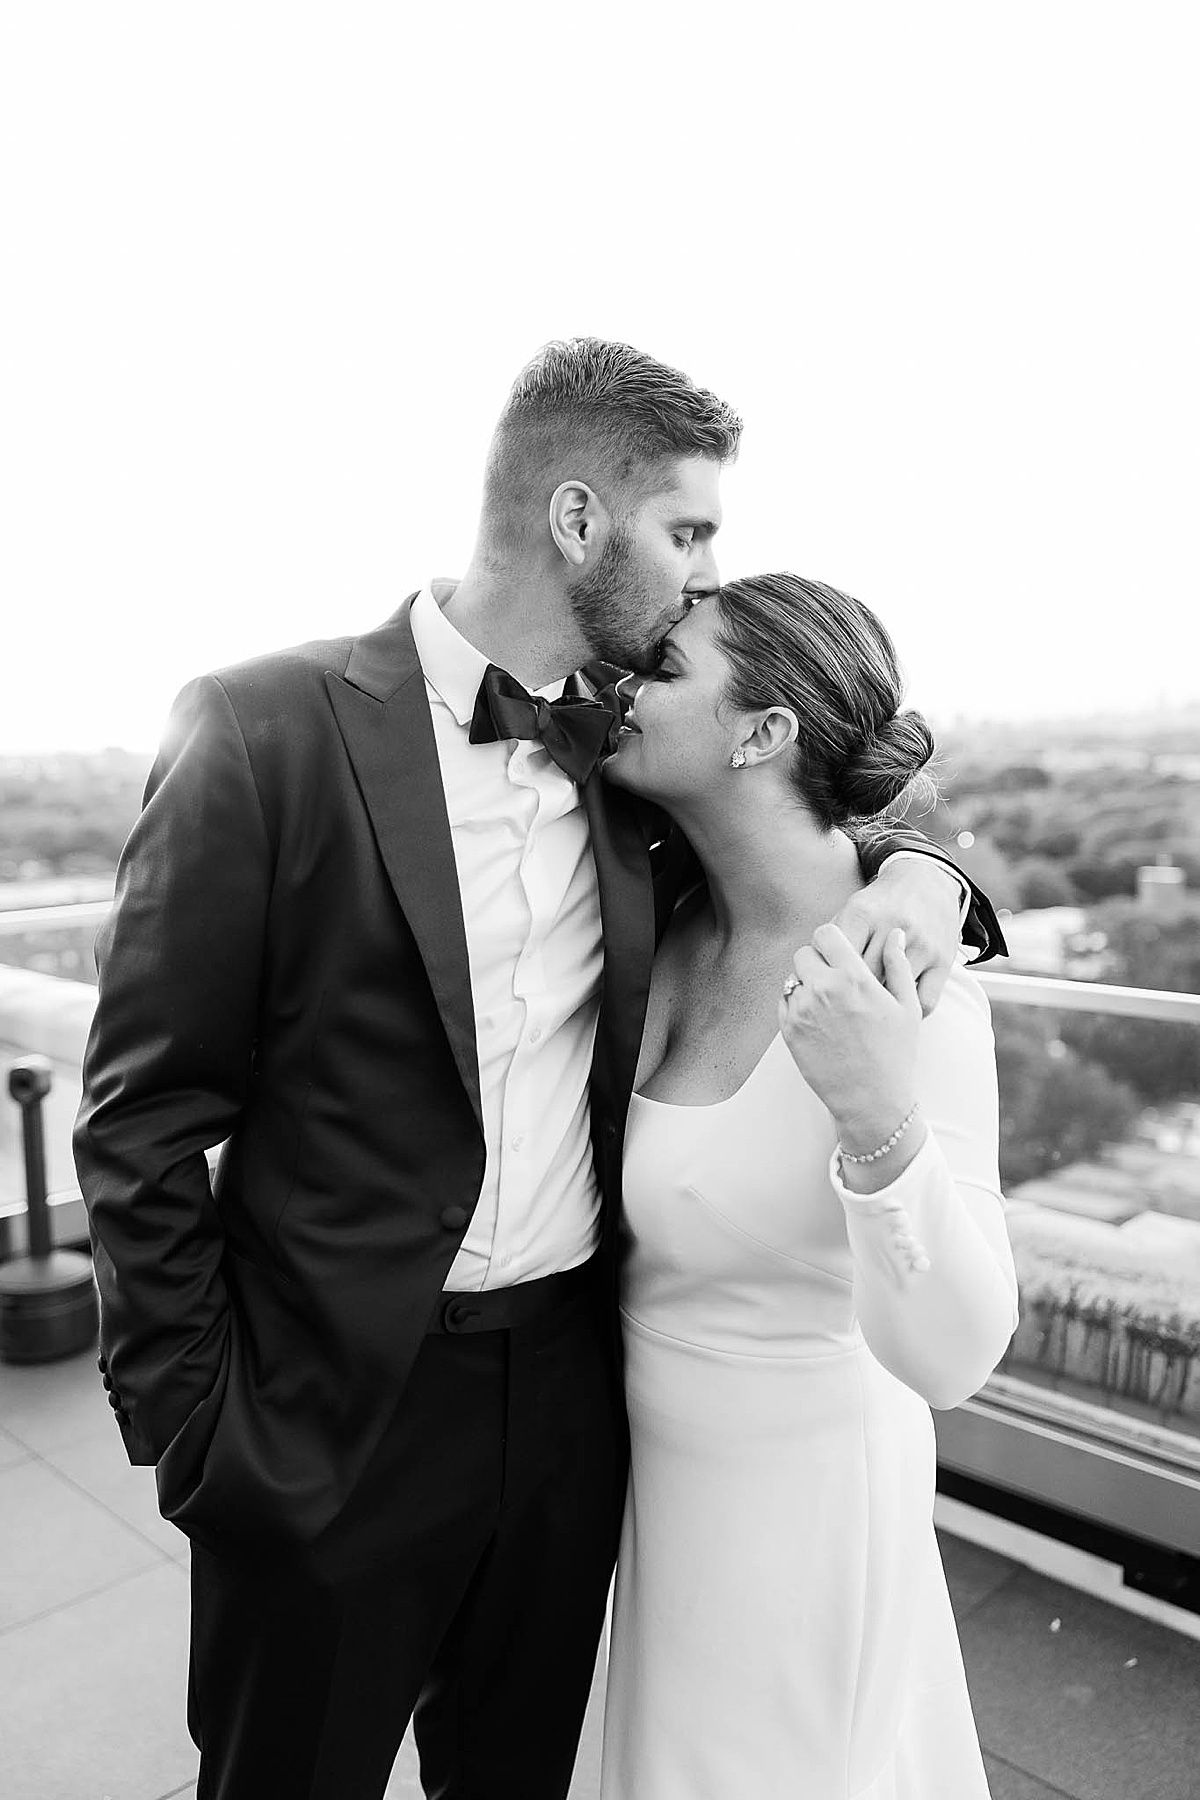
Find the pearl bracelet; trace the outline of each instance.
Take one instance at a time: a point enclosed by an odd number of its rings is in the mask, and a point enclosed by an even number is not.
[[[895,1147],[910,1127],[917,1113],[919,1103],[914,1103],[907,1115],[893,1133],[879,1146],[868,1154],[854,1154],[847,1151],[839,1143],[839,1155],[845,1162],[853,1164],[869,1164],[881,1158]]]

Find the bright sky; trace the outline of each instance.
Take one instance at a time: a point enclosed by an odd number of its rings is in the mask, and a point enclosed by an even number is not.
[[[847,588],[881,612],[897,639],[916,701],[937,716],[1025,717],[1200,699],[1196,508],[1200,487],[1200,282],[1196,206],[1200,17],[1192,3],[1014,0],[1002,8],[946,3],[696,4],[362,4],[54,2],[5,8],[0,23],[0,240],[2,255],[0,750],[154,744],[173,692],[194,672],[300,639],[368,628],[429,575],[459,572],[470,549],[486,440],[513,373],[547,337],[587,332],[628,339],[724,394],[748,422],[742,458],[726,480],[725,574],[787,566]]]

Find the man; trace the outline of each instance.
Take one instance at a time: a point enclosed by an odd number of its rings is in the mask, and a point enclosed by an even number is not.
[[[191,1729],[202,1753],[198,1800],[378,1800],[413,1706],[427,1794],[446,1800],[561,1800],[569,1784],[613,1560],[626,1468],[612,1306],[621,1146],[658,919],[669,909],[687,850],[591,769],[611,722],[579,678],[553,713],[565,676],[591,660],[645,670],[672,623],[715,586],[720,471],[737,448],[741,422],[721,401],[630,347],[584,339],[548,346],[518,378],[491,445],[478,543],[462,582],[432,585],[364,638],[308,645],[195,681],[180,696],[120,873],[117,902],[97,948],[102,980],[76,1143],[102,1298],[102,1367],[131,1460],[156,1464],[161,1506],[193,1539]],[[955,949],[959,884],[925,858],[895,862],[842,922],[860,944],[903,923],[932,998]],[[869,873],[901,838],[862,852]],[[225,1142],[211,1190],[204,1152]]]

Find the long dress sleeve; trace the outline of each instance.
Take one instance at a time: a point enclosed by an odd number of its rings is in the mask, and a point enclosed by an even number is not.
[[[916,1089],[928,1131],[919,1152],[890,1185],[868,1196],[851,1192],[840,1179],[837,1153],[830,1161],[830,1179],[844,1208],[853,1260],[855,1309],[866,1341],[880,1363],[937,1409],[952,1408],[977,1391],[997,1364],[1017,1325],[1017,1286],[999,1182],[997,1077],[989,1005],[980,985],[961,967],[956,967],[935,1011],[921,1024]]]

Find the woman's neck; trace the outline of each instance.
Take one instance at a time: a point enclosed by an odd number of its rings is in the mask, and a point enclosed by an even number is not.
[[[821,829],[801,806],[787,799],[775,804],[749,805],[739,795],[739,804],[690,808],[676,819],[690,841],[705,874],[715,931],[720,942],[794,938],[797,945],[807,941],[816,925],[834,916],[863,882],[855,844],[842,831]]]

